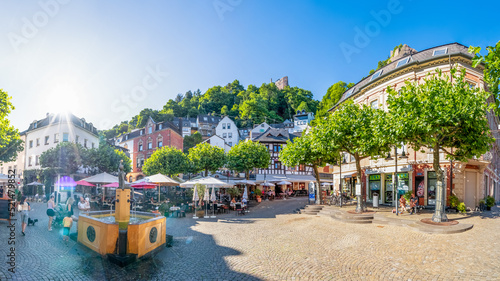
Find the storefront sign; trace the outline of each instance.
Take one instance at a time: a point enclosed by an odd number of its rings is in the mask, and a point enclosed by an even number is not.
[[[369,176],[369,180],[372,181],[372,180],[374,181],[379,180],[381,179],[380,174],[376,174],[378,175],[371,175]]]

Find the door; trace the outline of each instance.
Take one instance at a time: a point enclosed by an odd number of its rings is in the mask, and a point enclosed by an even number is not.
[[[464,200],[465,206],[474,209],[476,204],[476,198],[475,194],[476,194],[477,173],[475,172],[466,172],[465,196]]]

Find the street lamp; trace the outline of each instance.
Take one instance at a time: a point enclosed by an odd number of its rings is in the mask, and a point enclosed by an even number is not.
[[[398,181],[397,168],[398,167],[397,162],[398,156],[397,151],[397,146],[394,147],[395,158],[392,158],[389,152],[388,155],[385,159],[386,160],[395,160],[395,169],[393,185],[393,202],[395,203],[396,215],[398,215],[398,199],[396,194],[397,194]],[[408,158],[408,156],[406,156],[404,149],[404,145],[403,148],[402,155],[398,157],[400,158],[403,159]]]

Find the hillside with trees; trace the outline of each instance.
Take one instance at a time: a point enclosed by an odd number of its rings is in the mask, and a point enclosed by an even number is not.
[[[216,86],[209,88],[203,95],[200,90],[188,91],[184,94],[178,94],[175,99],[168,100],[162,109],[144,109],[129,121],[124,121],[109,130],[101,131],[107,139],[129,132],[134,129],[144,127],[150,115],[157,122],[172,121],[174,117],[195,117],[201,114],[210,114],[218,116],[230,116],[240,128],[249,127],[255,124],[259,124],[265,121],[269,123],[280,123],[287,119],[292,119],[296,111],[301,110],[316,112],[320,101],[314,100],[312,92],[301,88],[288,86],[281,90],[273,83],[263,84],[259,87],[250,84],[246,89],[237,79],[232,82],[224,86]]]

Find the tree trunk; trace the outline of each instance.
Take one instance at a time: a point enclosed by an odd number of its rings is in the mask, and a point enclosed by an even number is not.
[[[245,172],[246,180],[249,180],[249,173],[250,171],[249,170]]]
[[[444,207],[446,195],[445,189],[445,185],[443,183],[443,172],[440,166],[439,147],[437,144],[434,148],[433,157],[433,167],[436,173],[437,177],[436,198],[436,202],[435,211],[432,218],[432,221],[437,222],[444,222],[448,221],[445,211]]]
[[[361,175],[361,171],[360,160],[361,160],[358,155],[353,155],[355,156],[357,173],[357,184],[355,185],[361,185],[361,194],[364,194],[364,189],[362,186]],[[357,199],[356,213],[361,213],[365,211],[363,205],[361,201],[362,199],[362,195],[356,195]]]
[[[209,176],[208,175],[208,169],[206,167],[205,172],[205,177]]]
[[[312,165],[315,175],[318,186],[317,187],[317,191],[316,204],[322,204],[323,200],[322,196],[322,192],[320,186],[320,180],[319,176],[318,167],[317,165]]]

